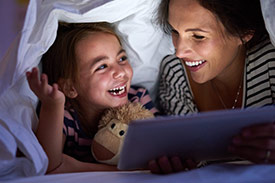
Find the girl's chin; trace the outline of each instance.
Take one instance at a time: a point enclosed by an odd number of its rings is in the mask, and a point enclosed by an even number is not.
[[[112,104],[114,104],[113,107],[118,107],[124,105],[128,102],[128,97],[127,100],[123,100],[115,103]]]

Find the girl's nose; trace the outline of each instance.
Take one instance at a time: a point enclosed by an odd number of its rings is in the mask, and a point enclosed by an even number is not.
[[[117,65],[115,66],[113,66],[113,77],[115,78],[119,78],[124,76],[125,74],[125,72],[123,68],[121,67],[123,66]]]

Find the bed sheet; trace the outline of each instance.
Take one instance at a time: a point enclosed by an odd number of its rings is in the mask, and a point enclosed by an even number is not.
[[[270,183],[275,182],[275,178],[274,174],[275,168],[274,166],[266,165],[257,166],[249,165],[230,165],[226,164],[224,165],[213,165],[195,170],[167,175],[155,175],[145,171],[121,172],[96,172],[74,173],[51,175],[31,177],[32,178],[26,178],[5,182],[6,183],[50,183],[74,183],[78,182],[85,183],[110,183],[141,183],[165,183],[169,182],[176,183],[249,183]]]

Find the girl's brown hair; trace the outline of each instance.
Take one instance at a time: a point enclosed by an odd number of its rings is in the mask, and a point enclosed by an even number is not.
[[[61,79],[67,80],[72,82],[72,83],[76,82],[78,74],[78,65],[76,61],[77,60],[75,50],[76,44],[82,39],[86,37],[89,33],[96,32],[101,32],[111,34],[117,37],[120,43],[119,38],[110,24],[106,22],[94,23],[68,23],[60,22],[59,27],[57,33],[56,39],[53,44],[49,49],[42,57],[41,62],[42,60],[42,69],[43,73],[47,74],[49,79],[49,84],[57,83]]]
[[[113,28],[110,24],[106,22],[94,23],[68,23],[60,22],[57,33],[56,39],[53,44],[45,54],[43,55],[41,60],[42,64],[42,72],[47,74],[50,86],[54,83],[58,83],[60,87],[66,97],[66,106],[71,106],[77,113],[81,123],[85,126],[85,116],[82,112],[81,107],[78,102],[75,98],[71,98],[67,96],[67,91],[63,91],[65,86],[63,85],[72,86],[79,80],[78,75],[79,70],[75,50],[77,43],[91,33],[98,32],[107,33],[116,36],[120,44],[121,44],[120,40],[118,36],[115,32]]]

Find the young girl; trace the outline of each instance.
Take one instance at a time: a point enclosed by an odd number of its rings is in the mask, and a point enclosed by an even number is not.
[[[121,46],[120,40],[108,23],[97,23],[75,24],[60,23],[55,42],[46,53],[42,56],[42,62],[43,74],[39,80],[37,68],[33,68],[31,72],[26,73],[31,90],[35,93],[41,102],[41,107],[39,117],[39,124],[36,134],[38,139],[49,158],[48,172],[55,173],[85,171],[109,171],[116,170],[116,167],[96,163],[92,156],[90,148],[92,139],[97,130],[97,125],[102,114],[105,109],[122,105],[129,101],[140,102],[155,114],[156,110],[153,106],[149,96],[145,89],[136,87],[130,87],[133,72],[126,55],[125,51]]]

